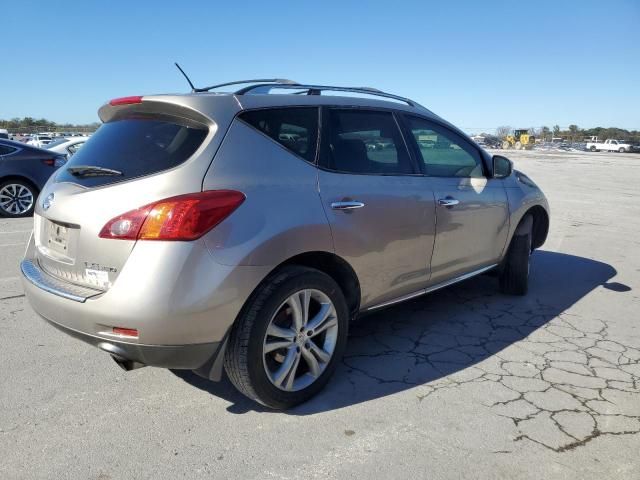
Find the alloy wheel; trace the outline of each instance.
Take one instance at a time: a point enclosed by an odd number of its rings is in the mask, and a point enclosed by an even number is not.
[[[303,289],[289,296],[280,306],[270,320],[263,343],[263,364],[270,382],[276,387],[285,391],[296,391],[306,388],[317,380],[325,370],[334,353],[338,336],[338,321],[335,306],[326,294],[317,289]]]
[[[6,184],[0,191],[0,209],[9,214],[15,216],[24,214],[32,208],[34,201],[34,196],[32,191],[24,185],[20,184]]]

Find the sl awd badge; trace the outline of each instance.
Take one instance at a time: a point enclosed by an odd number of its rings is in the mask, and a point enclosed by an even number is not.
[[[49,209],[49,208],[53,202],[54,198],[54,193],[50,193],[44,200],[42,204],[42,206],[45,211]]]

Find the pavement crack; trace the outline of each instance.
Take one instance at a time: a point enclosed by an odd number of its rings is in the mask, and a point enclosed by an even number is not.
[[[4,297],[0,297],[0,301],[19,298],[25,297],[25,294],[19,294],[21,295],[16,295]]]

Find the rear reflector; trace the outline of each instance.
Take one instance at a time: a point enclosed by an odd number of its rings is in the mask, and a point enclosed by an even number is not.
[[[200,237],[220,223],[242,204],[245,199],[244,193],[230,190],[214,190],[172,197],[147,205],[114,218],[105,224],[98,237],[102,238],[133,240],[153,240],[186,241],[194,240]]]
[[[120,327],[113,327],[113,333],[118,335],[130,337],[138,337],[138,331],[137,329],[133,329]]]
[[[142,96],[128,96],[126,97],[122,97],[114,99],[113,99],[108,103],[112,106],[115,106],[133,104],[137,104],[142,103]]]

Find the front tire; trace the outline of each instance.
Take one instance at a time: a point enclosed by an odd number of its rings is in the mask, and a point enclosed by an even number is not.
[[[332,278],[320,271],[305,267],[289,266],[276,271],[253,294],[237,320],[230,335],[224,361],[226,373],[233,384],[242,394],[272,409],[286,409],[309,400],[326,385],[342,356],[346,345],[349,313],[345,298],[340,288]]]
[[[525,295],[528,290],[528,283],[530,268],[530,261],[532,246],[531,221],[526,218],[522,224],[529,227],[522,230],[518,229],[513,237],[503,264],[499,277],[500,292],[511,295]]]

